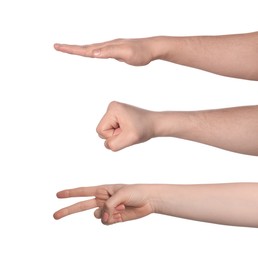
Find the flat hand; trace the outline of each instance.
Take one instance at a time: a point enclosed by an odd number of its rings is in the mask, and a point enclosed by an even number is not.
[[[54,44],[54,48],[58,51],[71,54],[94,58],[112,58],[125,63],[136,66],[141,66],[146,65],[154,59],[153,52],[152,42],[151,38],[146,38],[142,39],[118,39],[106,42],[95,44],[79,46],[81,45]]]

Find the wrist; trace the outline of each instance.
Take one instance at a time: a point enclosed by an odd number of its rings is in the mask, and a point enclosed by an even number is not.
[[[149,186],[149,198],[150,204],[152,208],[153,213],[162,214],[171,214],[173,210],[175,201],[174,195],[176,195],[176,185],[168,184],[154,184]]]
[[[161,187],[165,185],[159,184],[148,184],[148,191],[149,203],[151,207],[152,211],[152,213],[160,213],[160,209],[162,200],[162,189]]]
[[[153,133],[154,137],[163,137],[174,136],[177,130],[178,126],[178,120],[176,114],[176,112],[154,112],[153,119]]]
[[[198,117],[198,113],[194,112],[182,112],[173,111],[169,112],[154,112],[153,119],[153,132],[154,137],[174,137],[186,139],[192,139],[193,135],[198,135],[199,129],[200,120]]]
[[[174,49],[176,48],[177,42],[178,37],[164,36],[157,36],[155,37],[148,38],[149,42],[150,40],[150,47],[152,55],[152,60],[158,60],[156,59],[165,60],[170,60],[173,55],[173,53],[175,53]]]
[[[152,58],[152,60],[158,60],[158,59],[162,60],[166,60],[166,58],[168,55],[169,51],[171,52],[169,44],[169,37],[165,36],[156,36],[154,37],[146,38],[148,45],[149,46]]]

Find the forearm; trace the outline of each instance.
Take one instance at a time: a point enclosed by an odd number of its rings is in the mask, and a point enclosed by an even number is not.
[[[232,183],[230,184],[218,184],[196,185],[152,185],[151,188],[152,192],[151,203],[152,203],[154,212],[172,216],[206,222],[228,225],[252,227],[258,227],[258,183]]]
[[[155,59],[160,59],[187,66],[199,69],[226,76],[252,80],[258,80],[258,32],[234,35],[212,36],[175,37],[153,37],[153,49]]]
[[[169,136],[194,141],[202,143],[235,152],[258,156],[258,106],[249,106],[247,107],[240,107],[201,111],[189,112],[154,112],[153,116],[154,128],[154,136],[156,137]]]

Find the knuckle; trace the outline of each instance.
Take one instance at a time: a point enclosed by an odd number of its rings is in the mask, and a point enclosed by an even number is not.
[[[110,108],[108,109],[114,108],[120,105],[120,103],[116,101],[111,101],[109,104],[108,108]]]
[[[97,124],[96,131],[99,135],[100,134],[102,133],[101,129],[101,125],[99,124],[98,126]]]
[[[121,38],[117,38],[113,41],[116,42],[118,42],[119,43],[124,41],[126,39]]]
[[[113,40],[112,39],[109,43],[109,46],[116,46],[124,43],[125,41],[125,39],[123,38],[117,38]]]
[[[107,148],[114,152],[118,151],[120,149],[116,146],[118,145],[116,145],[111,141],[107,142],[106,143],[106,148]]]

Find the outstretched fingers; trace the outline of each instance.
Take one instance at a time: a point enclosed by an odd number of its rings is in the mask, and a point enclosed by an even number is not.
[[[100,55],[100,50],[106,45],[102,44],[83,45],[78,45],[62,44],[56,43],[55,45],[54,43],[54,48],[58,51],[70,54],[82,56],[87,57],[92,57],[92,58],[96,57]]]
[[[92,44],[90,45],[78,45],[60,44],[58,43],[54,44],[54,48],[58,51],[70,54],[93,58],[102,58],[106,59],[109,58],[113,58],[123,62],[127,54],[127,49],[115,41],[111,41],[109,42]]]
[[[82,187],[60,191],[56,194],[58,198],[65,198],[76,197],[95,196],[97,191],[97,187],[98,188],[100,187],[94,186],[90,187]]]
[[[66,216],[76,213],[84,211],[98,207],[97,206],[97,204],[96,199],[91,199],[89,200],[80,202],[69,206],[62,209],[54,213],[54,218],[56,219],[60,219]]]
[[[75,45],[63,44],[54,44],[54,48],[58,51],[70,54],[83,56],[88,57],[93,57],[93,54],[91,49],[86,46]]]

